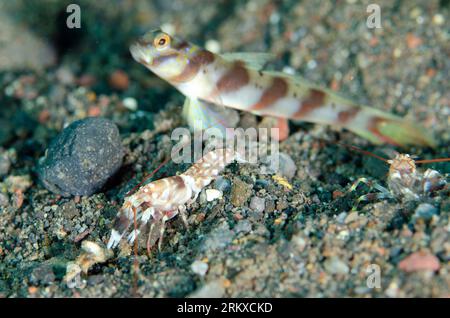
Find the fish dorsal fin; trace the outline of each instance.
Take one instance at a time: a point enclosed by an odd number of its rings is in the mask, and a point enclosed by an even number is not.
[[[310,87],[315,87],[315,85],[313,85],[308,81],[301,76],[297,74],[291,74],[279,71],[265,70],[264,73],[275,77],[283,77],[291,80],[292,82],[302,84],[303,86]]]
[[[269,53],[257,52],[238,52],[234,53],[225,53],[221,54],[223,58],[229,61],[241,61],[245,63],[249,68],[258,69],[256,70],[263,69],[266,64],[270,61],[275,59],[275,55]]]
[[[208,128],[219,128],[225,137],[226,128],[235,128],[239,120],[239,115],[236,110],[193,98],[186,98],[183,108],[183,116],[189,125],[190,128],[195,132],[201,131]]]

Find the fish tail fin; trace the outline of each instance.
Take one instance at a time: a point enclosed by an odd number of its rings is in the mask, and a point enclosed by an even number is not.
[[[358,122],[350,122],[346,125],[344,127],[369,140],[376,144],[386,143],[403,147],[416,145],[417,146],[423,146],[436,147],[436,141],[429,131],[420,125],[408,120],[380,110],[365,106],[361,106],[364,114],[365,120]]]

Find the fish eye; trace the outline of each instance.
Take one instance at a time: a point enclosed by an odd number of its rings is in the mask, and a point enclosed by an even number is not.
[[[154,46],[158,49],[163,49],[168,46],[170,45],[170,37],[166,34],[159,34],[154,40]]]

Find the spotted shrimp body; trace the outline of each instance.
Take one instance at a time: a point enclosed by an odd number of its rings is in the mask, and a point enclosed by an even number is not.
[[[387,161],[390,165],[387,183],[390,190],[394,197],[399,197],[405,200],[417,200],[421,197],[426,196],[437,190],[441,189],[445,186],[446,182],[443,176],[437,171],[432,169],[428,169],[423,173],[417,170],[415,161],[407,154],[399,154],[393,159]]]
[[[355,191],[359,184],[363,183],[379,191],[366,194],[361,196],[357,199],[357,203],[352,210],[356,210],[360,202],[365,201],[372,201],[382,199],[397,199],[404,202],[411,201],[420,201],[425,200],[435,192],[445,187],[447,184],[446,178],[437,171],[432,169],[428,169],[424,172],[417,170],[416,163],[425,163],[450,161],[450,158],[445,158],[426,160],[415,160],[408,154],[398,154],[392,159],[388,160],[365,151],[364,152],[384,161],[390,165],[387,180],[387,189],[376,182],[370,181],[366,178],[360,178],[356,180],[350,188],[349,192]]]
[[[402,118],[375,108],[361,105],[344,98],[332,91],[318,86],[299,77],[283,73],[263,70],[261,61],[267,61],[269,54],[259,53],[248,53],[216,54],[184,40],[170,35],[159,30],[149,32],[129,48],[133,58],[183,93],[186,97],[183,113],[189,124],[194,130],[203,129],[218,121],[222,121],[222,126],[229,127],[226,117],[218,109],[235,109],[278,119],[278,127],[287,128],[286,120],[290,119],[330,125],[345,128],[377,144],[386,143],[403,146],[410,145],[434,145],[435,143],[431,135],[423,128]]]
[[[135,217],[138,224],[137,228],[129,232],[127,239],[131,244],[140,233],[143,226],[150,223],[150,230],[149,237],[147,241],[147,249],[150,250],[150,239],[154,226],[158,221],[162,224],[158,246],[161,248],[162,240],[164,232],[164,226],[167,221],[180,214],[184,224],[188,227],[186,212],[186,208],[196,200],[201,190],[212,182],[223,170],[226,166],[238,157],[233,150],[227,148],[223,149],[217,149],[209,152],[182,174],[157,180],[143,186],[135,193],[125,198],[124,203],[116,218],[107,247],[114,248],[119,244],[124,235],[126,235]]]

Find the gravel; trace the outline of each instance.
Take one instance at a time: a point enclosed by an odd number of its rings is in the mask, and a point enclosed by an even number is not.
[[[265,200],[264,198],[256,197],[252,197],[250,201],[250,208],[256,212],[258,213],[262,213],[265,209]]]
[[[344,1],[338,6],[331,0],[321,2],[256,0],[206,4],[202,1],[153,2],[145,0],[127,1],[120,1],[114,6],[80,0],[81,7],[89,7],[83,14],[83,38],[65,37],[73,41],[70,50],[59,52],[59,61],[40,60],[48,45],[16,55],[36,53],[31,64],[11,64],[15,71],[4,70],[0,75],[0,169],[3,162],[3,174],[0,179],[0,297],[236,297],[445,297],[449,295],[450,247],[449,217],[450,205],[448,186],[416,201],[404,202],[398,198],[357,203],[358,196],[377,191],[373,186],[361,185],[354,192],[349,190],[354,181],[362,177],[386,187],[386,176],[389,166],[384,162],[338,145],[340,141],[391,159],[395,150],[409,153],[423,159],[446,157],[450,154],[448,121],[448,33],[449,9],[439,1],[404,1],[399,4],[381,0],[383,29],[368,29],[365,23],[369,1]],[[162,252],[153,249],[147,257],[145,232],[140,236],[137,259],[133,255],[133,248],[124,241],[111,257],[96,260],[82,248],[84,242],[93,242],[103,251],[114,220],[126,194],[170,157],[172,129],[186,126],[180,115],[183,98],[176,90],[130,59],[127,45],[145,28],[141,21],[150,21],[156,26],[163,23],[194,43],[219,43],[221,52],[269,52],[278,57],[266,67],[277,71],[286,67],[312,83],[328,87],[363,104],[372,105],[419,122],[435,133],[438,145],[435,149],[413,148],[404,149],[371,144],[349,132],[336,127],[290,122],[290,136],[279,145],[283,163],[278,169],[269,171],[270,162],[262,160],[255,165],[236,163],[229,165],[187,210],[190,229],[185,229],[179,216],[167,222]],[[52,151],[51,141],[71,123],[93,117],[109,119],[118,129],[114,152],[124,156],[114,165],[122,167],[115,173],[109,157],[95,162],[111,170],[103,176],[108,180],[91,195],[61,197],[79,186],[61,191],[54,178],[48,181],[55,194],[39,183],[39,159]],[[49,22],[63,9],[58,1],[44,0],[38,2],[14,1],[15,11],[1,11],[8,16],[18,14],[23,20],[23,27],[50,40],[60,29],[52,24],[41,23],[43,15]],[[168,161],[145,182],[178,174],[189,166]],[[368,269],[372,264],[381,271],[380,289],[367,287]],[[246,112],[241,118],[240,126],[257,127],[262,118]],[[449,163],[434,163],[429,165],[418,165],[418,170],[435,169],[448,177]],[[222,199],[206,201],[207,189],[222,191]],[[71,171],[75,181],[87,178],[78,172],[84,170],[76,164]],[[22,29],[7,27],[0,37],[9,38]],[[135,260],[139,267],[138,281],[133,274]],[[55,67],[39,72],[34,71],[55,62]],[[75,275],[73,281],[64,281],[67,273]],[[94,142],[106,147],[99,134]],[[103,17],[104,24],[98,25],[98,15]],[[0,19],[0,24],[15,23]],[[0,49],[8,50],[17,46],[7,46]]]

